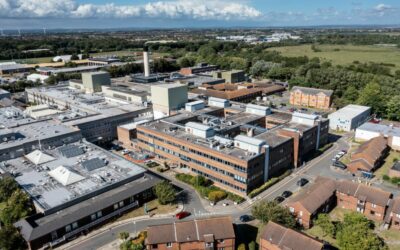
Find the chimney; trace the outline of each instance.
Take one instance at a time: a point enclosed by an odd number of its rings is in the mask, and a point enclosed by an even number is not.
[[[150,75],[149,60],[148,52],[148,48],[146,45],[143,50],[143,55],[144,71],[144,76],[147,77]]]

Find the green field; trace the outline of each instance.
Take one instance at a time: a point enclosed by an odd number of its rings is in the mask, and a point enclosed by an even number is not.
[[[316,45],[317,50],[318,48],[322,52],[315,52],[311,49],[311,45],[301,45],[299,46],[292,46],[271,48],[267,50],[273,50],[281,52],[285,56],[293,57],[300,56],[308,56],[309,58],[318,57],[325,61],[329,61],[336,65],[342,65],[349,64],[355,61],[358,61],[363,63],[367,62],[384,63],[393,64],[397,65],[392,69],[400,69],[400,49],[392,46],[385,46],[371,45],[365,46],[343,45]]]

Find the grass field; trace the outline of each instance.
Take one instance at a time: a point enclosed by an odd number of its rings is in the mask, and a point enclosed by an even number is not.
[[[365,46],[343,45],[316,45],[317,50],[318,48],[322,52],[315,52],[311,49],[311,45],[302,45],[298,46],[292,46],[271,48],[267,50],[273,50],[281,52],[285,56],[293,57],[298,56],[308,56],[309,58],[318,57],[325,61],[329,61],[336,65],[343,65],[352,63],[353,61],[366,62],[387,63],[397,65],[392,69],[400,69],[400,49],[396,47],[388,47],[375,45]]]

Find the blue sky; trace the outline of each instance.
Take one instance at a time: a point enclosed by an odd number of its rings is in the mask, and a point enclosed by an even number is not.
[[[222,27],[245,26],[261,27],[272,26],[299,26],[322,25],[382,24],[395,25],[400,24],[400,0],[280,0],[143,0],[0,0],[0,28],[4,29],[53,28],[119,28],[140,27],[144,28],[195,27]]]

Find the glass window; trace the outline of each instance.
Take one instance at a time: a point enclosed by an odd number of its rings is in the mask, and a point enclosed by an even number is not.
[[[166,246],[169,248],[173,247],[172,246],[172,244],[173,243],[170,242],[166,243]]]
[[[78,228],[78,224],[79,223],[75,222],[73,223],[72,224],[72,228],[74,229]]]
[[[65,230],[67,233],[71,231],[71,225],[67,225],[65,228]]]
[[[97,218],[103,217],[102,216],[102,211],[98,211],[97,214]]]
[[[96,220],[97,216],[96,218],[96,214],[92,214],[91,217],[92,222],[93,221]]]
[[[124,201],[120,201],[119,203],[119,207],[123,207],[124,205]]]
[[[118,208],[118,203],[114,204],[114,210],[117,210]]]

